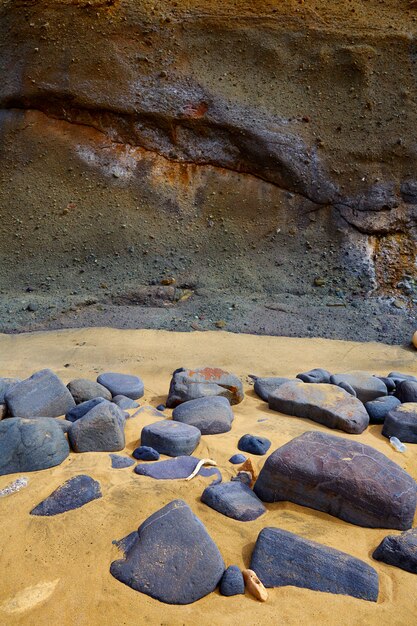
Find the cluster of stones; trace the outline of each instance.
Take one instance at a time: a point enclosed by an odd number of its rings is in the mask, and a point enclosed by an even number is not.
[[[134,473],[153,479],[188,479],[195,474],[213,479],[201,494],[201,501],[219,513],[243,523],[267,514],[266,502],[288,501],[336,516],[344,521],[371,528],[389,528],[406,531],[400,536],[387,536],[375,550],[373,557],[417,574],[417,533],[411,528],[417,502],[417,485],[410,475],[380,452],[357,441],[309,430],[269,454],[257,479],[248,456],[235,452],[229,462],[240,466],[236,476],[226,483],[217,467],[203,467],[207,460],[192,456],[203,436],[217,436],[232,429],[234,417],[232,406],[244,400],[242,381],[237,376],[218,368],[203,367],[192,370],[181,368],[173,373],[166,406],[173,409],[171,419],[167,419],[164,406],[139,408],[136,414],[154,417],[156,421],[144,427],[132,458],[115,453],[125,448],[125,411],[139,407],[136,400],[144,395],[143,382],[136,376],[111,373],[101,374],[95,382],[77,378],[66,385],[50,370],[41,370],[26,380],[0,379],[0,402],[3,418],[0,424],[0,474],[44,469],[61,463],[71,452],[110,452],[111,468],[120,469],[135,465]],[[111,564],[110,572],[116,579],[165,603],[190,604],[219,587],[224,596],[243,594],[246,586],[260,601],[267,598],[266,588],[292,585],[374,601],[378,599],[378,575],[374,568],[359,559],[278,528],[266,527],[259,533],[248,570],[241,571],[236,565],[226,566],[218,549],[202,523],[183,500],[174,500],[145,520],[136,531],[116,543],[125,556]],[[383,424],[383,434],[415,442],[413,415],[417,421],[417,378],[393,372],[386,377],[377,377],[362,371],[335,375],[319,368],[299,375],[294,379],[253,377],[255,392],[275,411],[309,420],[356,435],[364,430],[370,422]],[[67,481],[31,511],[32,515],[50,516],[70,511],[102,497],[100,483],[81,473]],[[253,455],[265,455],[272,444],[268,439],[249,433],[239,438],[238,450]],[[172,458],[159,460],[161,454]]]

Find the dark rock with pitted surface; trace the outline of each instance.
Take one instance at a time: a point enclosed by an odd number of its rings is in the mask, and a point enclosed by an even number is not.
[[[213,397],[204,397],[182,403],[175,408],[172,415],[172,420],[194,426],[199,429],[202,435],[212,435],[224,433],[230,431],[234,416],[229,401],[225,398],[218,395]]]
[[[400,405],[388,412],[385,418],[382,431],[382,435],[388,438],[393,437],[397,437],[401,442],[410,443],[417,443],[417,402],[408,402]]]
[[[111,401],[113,396],[107,388],[94,381],[82,378],[78,378],[71,381],[67,386],[77,405],[96,398],[102,398]]]
[[[124,430],[125,420],[123,412],[115,404],[105,401],[97,405],[82,417],[74,422],[68,434],[70,443],[73,450],[77,452],[104,451],[113,452],[122,450],[125,446],[125,437]]]
[[[417,529],[413,528],[396,536],[391,535],[384,538],[380,544],[375,550],[372,556],[377,560],[402,569],[411,573],[417,574]]]
[[[254,486],[255,493],[263,502],[289,501],[321,511],[358,525],[373,528],[394,528],[400,530],[405,530],[411,528],[416,507],[416,483],[410,475],[380,452],[369,446],[355,441],[319,432],[310,431],[292,440],[272,453],[266,461]]]
[[[174,457],[192,454],[199,442],[201,437],[201,432],[196,427],[178,422],[167,420],[163,420],[146,426],[142,429],[141,436],[141,446],[146,446],[154,448],[161,454]]]
[[[271,445],[270,440],[266,438],[250,434],[245,434],[239,439],[238,444],[238,449],[244,452],[256,455],[262,455],[266,454]]]
[[[75,402],[70,392],[60,379],[49,369],[45,369],[35,373],[30,377],[14,385],[7,390],[5,394],[5,399],[10,415],[18,417],[40,416],[51,417],[57,417],[66,414],[69,410],[75,406]]]
[[[6,419],[0,422],[0,475],[46,469],[58,465],[67,458],[69,451],[69,446],[64,432],[55,419],[40,417],[36,419],[12,418]]]
[[[376,602],[378,597],[379,584],[377,572],[368,564],[345,553],[304,538],[288,531],[277,528],[267,527],[262,530],[258,536],[251,560],[250,568],[255,572],[265,587],[272,587],[293,586],[331,593],[347,595],[366,600]]]
[[[51,516],[63,513],[83,506],[91,501],[102,497],[102,495],[99,482],[86,475],[78,475],[68,480],[32,510],[29,514],[37,516]]]
[[[269,394],[273,392],[283,384],[290,381],[292,379],[281,377],[257,377],[252,375],[250,376],[254,381],[254,391],[260,398],[266,402],[268,402]]]
[[[216,367],[202,367],[193,369],[180,368],[174,371],[172,377],[166,406],[170,408],[174,408],[181,403],[203,397],[220,396],[227,398],[232,405],[240,403],[244,396],[242,383],[238,377],[233,374]]]
[[[361,434],[369,424],[369,417],[361,401],[336,385],[323,383],[311,384],[298,381],[294,381],[283,385],[269,396],[269,407],[274,410],[289,415],[309,419],[334,429],[339,429],[352,434]]]
[[[188,505],[183,500],[174,500],[153,514],[140,525],[136,534],[130,537],[125,544],[126,550],[124,559],[115,561],[111,565],[110,572],[116,579],[137,591],[144,593],[164,603],[181,605],[193,603],[215,590],[223,575],[225,567],[221,554],[202,523],[194,514]]]
[[[201,501],[218,512],[224,515],[239,521],[251,521],[256,519],[266,512],[266,508],[252,490],[239,480],[208,486],[204,491],[201,497]]]

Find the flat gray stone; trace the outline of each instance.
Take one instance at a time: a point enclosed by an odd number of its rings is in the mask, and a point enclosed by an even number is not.
[[[82,378],[78,378],[71,381],[67,386],[77,405],[96,398],[102,398],[111,401],[113,396],[107,388],[94,381]]]
[[[141,433],[141,446],[148,446],[153,448],[161,454],[173,457],[188,455],[192,454],[199,442],[201,437],[201,431],[193,426],[170,420],[163,420],[144,427]]]
[[[40,516],[54,516],[72,510],[79,508],[94,500],[102,497],[100,484],[89,476],[80,474],[68,480],[53,492],[30,512],[31,515]]]
[[[180,368],[173,372],[166,406],[170,408],[174,408],[183,402],[203,397],[216,396],[221,396],[227,398],[231,405],[237,404],[243,400],[244,396],[242,383],[236,375],[216,367],[199,367],[201,368],[191,369]]]
[[[75,402],[70,392],[60,379],[49,369],[44,369],[33,374],[30,378],[26,379],[21,382],[14,385],[6,391],[5,400],[11,416],[19,417],[43,416],[50,417],[57,417],[66,414],[69,410],[75,406]]]
[[[74,422],[68,433],[69,439],[72,449],[76,452],[81,452],[102,451],[113,452],[122,450],[125,446],[125,437],[124,430],[125,420],[123,412],[115,405],[107,401],[104,401],[93,408],[81,418]]]
[[[213,509],[226,516],[241,521],[251,521],[256,519],[266,512],[265,506],[248,486],[239,481],[232,481],[209,486],[205,489],[201,497],[201,501]]]
[[[400,530],[409,529],[413,522],[417,498],[415,481],[408,473],[381,453],[369,446],[351,439],[342,438],[315,431],[306,433],[292,440],[272,453],[266,461],[254,486],[255,493],[263,502],[289,501],[333,515],[351,523],[372,528],[394,528]]]
[[[371,401],[382,396],[387,395],[387,388],[385,384],[381,379],[374,376],[368,372],[359,370],[349,372],[336,374],[331,377],[330,382],[335,385],[339,385],[342,383],[350,385],[354,390],[358,399],[364,403]]]
[[[364,431],[369,424],[369,416],[362,402],[344,390],[332,384],[319,383],[315,384],[293,381],[283,385],[269,396],[269,408],[286,414],[309,419],[334,429],[336,428],[352,434],[359,434]]]
[[[183,403],[175,408],[172,415],[172,420],[194,426],[200,430],[201,434],[206,435],[211,435],[223,433],[230,431],[234,416],[229,402],[226,398],[218,396],[208,397],[200,398]]]
[[[133,400],[140,398],[144,395],[144,383],[138,376],[118,373],[110,372],[98,375],[97,382],[106,387],[110,391],[113,396],[123,395]]]

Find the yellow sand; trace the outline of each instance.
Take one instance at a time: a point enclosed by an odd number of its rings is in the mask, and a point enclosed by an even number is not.
[[[253,625],[261,624],[412,625],[417,621],[417,576],[372,560],[372,551],[389,531],[360,528],[324,514],[288,503],[268,504],[268,512],[257,521],[243,523],[226,518],[201,503],[198,499],[209,479],[198,477],[192,481],[158,481],[135,475],[131,468],[112,471],[107,453],[72,454],[60,467],[27,474],[30,483],[21,492],[0,499],[1,550],[0,624],[6,626],[18,624],[38,626],[130,626],[142,624],[222,624]],[[290,376],[318,365],[336,372],[362,368],[385,375],[392,369],[417,374],[417,357],[415,351],[381,344],[363,344],[338,341],[259,337],[216,332],[186,334],[157,331],[125,331],[105,329],[86,329],[13,336],[0,335],[0,375],[24,377],[43,367],[51,367],[66,381],[79,376],[94,378],[100,372],[109,370],[139,374],[145,381],[145,402],[155,406],[165,400],[171,372],[179,366],[215,365],[229,369],[243,377],[247,394],[243,403],[234,408],[235,419],[231,433],[203,437],[195,455],[216,459],[226,480],[237,470],[227,460],[235,452],[238,439],[244,432],[264,435],[272,440],[272,450],[307,430],[323,430],[372,445],[417,477],[417,458],[414,446],[408,445],[406,454],[396,453],[380,433],[381,427],[372,426],[360,437],[329,430],[312,422],[271,412],[254,394],[246,379],[247,374]],[[215,592],[192,605],[182,606],[165,605],[118,582],[109,573],[110,562],[120,555],[111,542],[128,534],[153,512],[175,498],[184,498],[200,518],[219,547],[226,563],[247,567],[257,534],[264,526],[277,526],[361,558],[377,569],[380,579],[380,595],[377,603],[290,587],[270,590],[268,603],[261,604],[249,596],[226,598]],[[103,497],[78,510],[51,518],[30,516],[29,511],[68,478],[83,471],[101,482]],[[131,452],[137,444],[142,426],[155,420],[149,416],[132,418],[127,425],[127,452]],[[18,476],[0,476],[0,490]],[[252,457],[254,465],[259,471],[266,457]]]

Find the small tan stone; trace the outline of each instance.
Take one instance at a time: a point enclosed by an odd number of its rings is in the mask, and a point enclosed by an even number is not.
[[[412,341],[413,346],[417,349],[417,332],[416,330],[413,336]]]
[[[241,570],[245,583],[246,589],[257,599],[262,602],[265,602],[268,598],[268,593],[262,582],[259,579],[254,571],[249,569]]]

